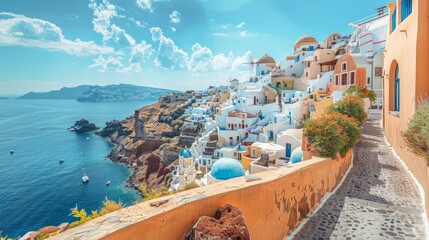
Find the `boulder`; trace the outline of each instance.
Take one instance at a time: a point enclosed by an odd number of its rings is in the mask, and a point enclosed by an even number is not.
[[[182,239],[185,240],[216,240],[220,239],[243,240],[250,240],[250,235],[248,230],[243,216],[241,211],[237,208],[228,204],[218,210],[217,210],[214,217],[202,216],[192,228],[188,232]]]
[[[35,231],[31,231],[29,232],[28,232],[23,236],[18,240],[35,240],[39,233],[40,232]]]
[[[63,231],[67,230],[69,227],[69,223],[67,222],[60,224],[58,227]]]
[[[62,230],[62,229],[56,226],[46,226],[38,230],[38,232],[44,234],[48,234]]]

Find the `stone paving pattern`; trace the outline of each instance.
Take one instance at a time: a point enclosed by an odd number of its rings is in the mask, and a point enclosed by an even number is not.
[[[384,132],[380,125],[381,112],[370,112],[369,118],[363,125],[363,134],[354,151],[354,165],[350,172],[337,192],[331,196],[315,215],[311,217],[301,230],[295,235],[294,239],[425,239],[425,231],[422,214],[424,210],[420,194],[412,178],[400,162],[390,150],[384,139]]]

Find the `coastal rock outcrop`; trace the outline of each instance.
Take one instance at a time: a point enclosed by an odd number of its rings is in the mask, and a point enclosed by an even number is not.
[[[229,204],[228,204],[223,207],[217,210],[214,217],[202,216],[197,222],[187,233],[182,239],[185,240],[210,240],[221,239],[250,240],[250,234],[247,227],[243,216],[241,211],[237,208]]]
[[[100,129],[94,123],[90,123],[89,121],[85,119],[81,119],[81,120],[76,121],[74,125],[69,128],[68,129],[68,130],[72,131],[81,132],[79,133],[94,131]]]
[[[116,139],[115,140],[123,136],[127,136],[131,134],[132,132],[131,130],[127,130],[122,124],[121,121],[115,120],[110,121],[105,123],[105,127],[100,131],[96,131],[95,134],[104,137],[108,137],[112,138],[115,133],[117,135],[113,137]]]

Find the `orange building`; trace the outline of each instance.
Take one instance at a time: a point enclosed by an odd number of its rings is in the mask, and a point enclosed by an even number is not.
[[[426,205],[429,206],[429,169],[425,160],[418,157],[411,153],[407,148],[401,134],[407,127],[409,120],[414,114],[416,107],[416,99],[429,93],[429,22],[428,18],[429,14],[429,0],[398,0],[388,4],[389,14],[389,30],[387,38],[384,65],[384,98],[383,123],[385,130],[386,138],[406,164],[423,187],[426,194]]]
[[[371,70],[371,65],[364,57],[360,55],[355,55],[347,54],[340,57],[337,62],[335,66],[333,78],[333,82],[328,86],[330,94],[334,91],[343,91],[347,90],[351,86],[359,86],[363,87],[370,83],[370,78],[371,74],[367,72]]]

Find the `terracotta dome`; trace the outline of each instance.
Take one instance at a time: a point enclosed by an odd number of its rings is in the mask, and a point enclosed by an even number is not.
[[[312,43],[312,44],[316,43],[316,44],[318,43],[314,37],[308,35],[304,35],[306,36],[303,36],[296,41],[295,46],[298,46],[304,44],[308,44]]]
[[[274,59],[270,56],[266,54],[260,58],[256,63],[258,64],[260,63],[267,64],[271,63],[275,64],[276,63]]]

